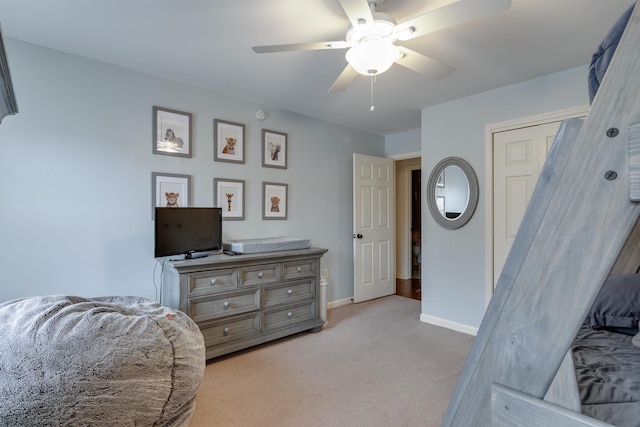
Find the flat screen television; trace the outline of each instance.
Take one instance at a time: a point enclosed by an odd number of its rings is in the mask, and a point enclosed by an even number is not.
[[[220,252],[223,248],[222,239],[222,208],[204,207],[183,207],[179,208],[155,207],[155,258],[174,255],[185,255],[186,259],[202,256],[207,256],[210,251]]]

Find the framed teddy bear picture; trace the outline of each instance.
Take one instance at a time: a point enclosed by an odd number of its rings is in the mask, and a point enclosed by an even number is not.
[[[214,119],[214,161],[219,161],[245,164],[244,149],[245,146],[244,141],[245,125],[240,123],[226,121],[218,119]]]
[[[263,211],[262,220],[287,220],[288,192],[288,184],[267,182],[263,182]]]

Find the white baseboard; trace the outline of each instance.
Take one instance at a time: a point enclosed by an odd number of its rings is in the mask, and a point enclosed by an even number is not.
[[[440,318],[424,314],[420,314],[420,321],[437,326],[438,326],[453,330],[470,335],[477,336],[478,328],[466,325]],[[353,304],[353,297],[332,301],[327,303],[327,309],[333,309],[342,306]]]
[[[476,336],[479,329],[474,327],[454,322],[444,319],[424,314],[420,314],[420,320],[423,322],[453,330],[464,333],[469,335]]]
[[[347,298],[339,300],[332,301],[327,303],[327,309],[331,309],[350,304],[354,303],[353,302],[353,297],[349,297],[351,298]]]

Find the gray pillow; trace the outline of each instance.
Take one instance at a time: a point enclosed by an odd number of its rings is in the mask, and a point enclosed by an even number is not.
[[[590,311],[588,319],[591,327],[595,329],[604,329],[627,334],[634,335],[638,333],[638,323],[640,319],[640,274],[628,274],[626,275],[614,275],[607,278],[593,306]]]

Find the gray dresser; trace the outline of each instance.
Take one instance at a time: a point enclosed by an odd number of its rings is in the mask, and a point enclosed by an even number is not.
[[[165,262],[162,274],[162,304],[185,312],[198,324],[204,336],[207,359],[307,330],[320,331],[323,324],[320,315],[319,297],[320,277],[320,260],[326,249],[312,248],[308,249],[232,256],[221,254],[198,259]]]

